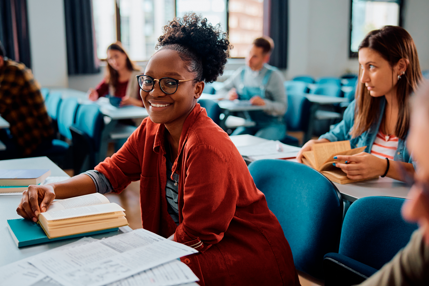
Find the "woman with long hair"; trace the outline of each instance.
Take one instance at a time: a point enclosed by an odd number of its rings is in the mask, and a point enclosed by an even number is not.
[[[120,105],[127,105],[144,106],[140,98],[139,89],[136,77],[137,75],[141,74],[141,70],[135,63],[131,61],[127,53],[119,41],[110,45],[107,49],[107,64],[104,78],[95,89],[91,89],[88,91],[89,95],[89,99],[95,101],[100,97],[108,95],[117,97],[122,99]]]
[[[358,50],[359,60],[359,80],[355,99],[346,110],[342,121],[329,132],[323,135],[317,140],[311,140],[304,145],[297,157],[298,162],[302,162],[302,153],[311,150],[313,145],[319,143],[349,140],[352,148],[366,146],[365,152],[350,156],[337,156],[335,166],[342,169],[350,179],[362,180],[378,175],[383,177],[387,176],[401,181],[400,165],[410,172],[414,172],[413,161],[406,147],[406,141],[409,128],[410,112],[408,101],[410,96],[416,89],[422,77],[417,51],[413,39],[406,30],[397,26],[386,26],[381,29],[370,32],[361,43]]]
[[[97,192],[121,192],[133,181],[140,180],[140,199],[143,228],[194,248],[200,252],[182,259],[199,278],[200,285],[299,285],[291,250],[278,221],[268,207],[264,194],[257,189],[246,165],[238,151],[226,133],[208,117],[206,111],[197,102],[204,88],[204,82],[212,82],[223,72],[230,46],[225,34],[218,27],[214,27],[204,18],[189,14],[171,21],[164,28],[164,34],[158,38],[158,49],[149,61],[143,75],[138,76],[142,99],[149,115],[141,124],[118,152],[101,163],[93,170],[76,176],[66,181],[42,186],[30,186],[23,196],[17,211],[22,217],[37,221],[37,214],[47,208],[54,198],[63,198]]]

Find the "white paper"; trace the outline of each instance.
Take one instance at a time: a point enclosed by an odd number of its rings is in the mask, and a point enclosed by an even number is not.
[[[300,150],[300,148],[284,144],[278,141],[270,141],[272,140],[261,143],[252,145],[237,147],[238,150],[242,156],[257,157],[267,156],[270,158],[282,158],[293,157],[297,155]]]
[[[92,286],[108,284],[160,265],[186,255],[197,253],[195,249],[189,247],[166,239],[145,230],[139,229],[131,232],[107,238],[90,244],[69,248],[54,249],[46,253],[43,253],[28,259],[29,262],[50,277],[64,285],[85,285]]]
[[[0,267],[0,285],[28,286],[47,285],[60,285],[60,284],[48,277],[41,271],[29,263],[26,258],[25,259]],[[84,245],[96,241],[95,239],[91,238],[84,238],[68,245],[57,248],[60,249],[66,247],[70,248],[79,245]]]
[[[55,210],[50,209],[46,212],[39,214],[43,216],[48,220],[58,220],[70,218],[74,218],[93,215],[116,212],[119,211],[125,211],[124,209],[115,203],[111,203],[107,204],[95,205],[90,206],[73,208],[74,209],[59,209],[61,210],[53,209]]]
[[[121,286],[140,285],[163,286],[175,285],[187,283],[191,283],[199,280],[189,267],[179,261],[175,260],[170,262],[146,271],[137,274],[130,277],[108,285],[109,286]]]
[[[59,210],[74,208],[79,207],[110,203],[108,199],[103,195],[98,193],[94,193],[94,194],[85,195],[67,199],[59,200],[54,201],[49,207],[48,211],[46,212],[51,212]]]

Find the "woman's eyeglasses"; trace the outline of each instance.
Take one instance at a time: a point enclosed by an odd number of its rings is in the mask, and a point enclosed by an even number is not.
[[[155,79],[150,76],[144,75],[139,75],[138,77],[137,75],[137,80],[140,87],[143,91],[148,92],[152,91],[154,89],[155,83],[157,80],[159,83],[160,89],[166,94],[170,95],[175,93],[177,91],[179,83],[181,82],[185,82],[194,80],[195,79],[179,80],[173,78],[167,77],[166,77],[159,79]]]

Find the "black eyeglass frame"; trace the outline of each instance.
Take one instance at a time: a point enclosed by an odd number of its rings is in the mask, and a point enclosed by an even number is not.
[[[159,86],[162,92],[168,95],[170,95],[174,94],[177,90],[179,86],[179,83],[184,82],[192,81],[196,79],[193,79],[179,80],[169,77],[165,77],[158,79],[154,79],[153,77],[146,75],[138,75],[137,78],[138,84],[141,90],[142,90],[145,92],[150,92],[154,89],[156,81],[158,81]],[[167,79],[172,80],[176,82],[176,88],[174,92],[171,93],[165,92],[161,85],[161,80],[164,80],[162,79]],[[139,79],[143,77],[148,77],[152,79],[153,81],[152,87],[150,90],[146,90],[142,88],[142,86]]]

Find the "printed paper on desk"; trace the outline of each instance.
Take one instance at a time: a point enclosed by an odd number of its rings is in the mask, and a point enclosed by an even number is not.
[[[246,156],[250,158],[265,159],[270,159],[291,158],[295,158],[300,150],[300,148],[284,144],[278,141],[269,140],[265,142],[253,145],[248,146],[236,147],[242,156]],[[280,145],[281,147],[281,151],[278,151]]]
[[[139,229],[131,232],[111,237],[86,245],[75,247],[72,249],[55,249],[46,253],[43,253],[28,259],[30,263],[49,276],[64,285],[76,285],[95,286],[108,284],[129,277],[138,273],[174,260],[180,257],[199,252],[194,249],[184,245],[166,239],[143,229]]]

